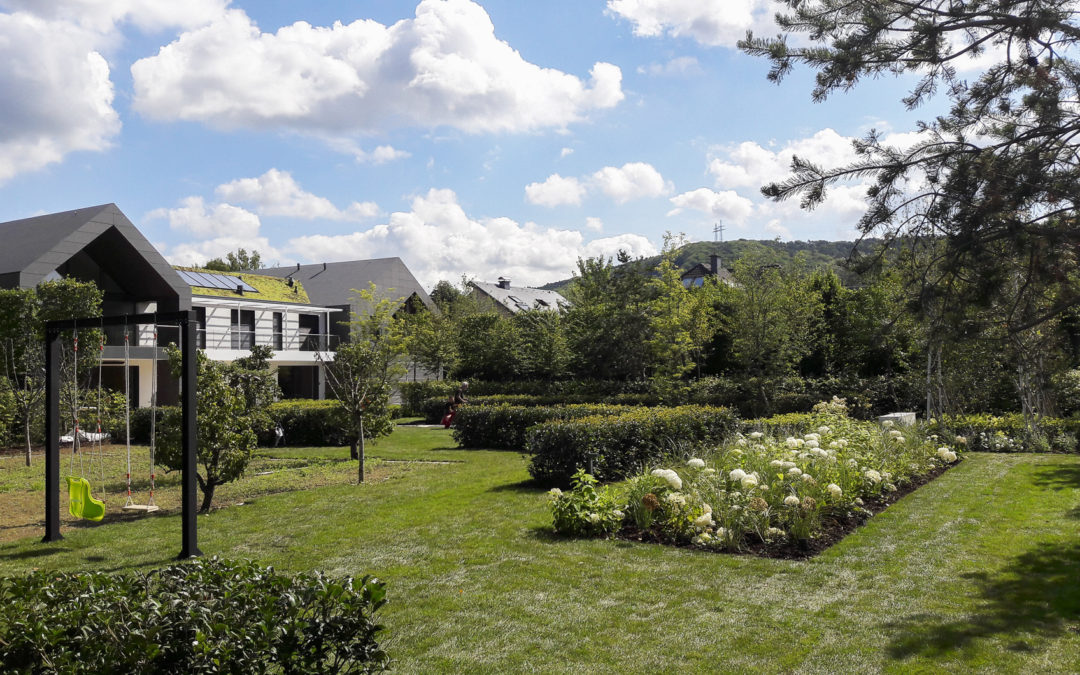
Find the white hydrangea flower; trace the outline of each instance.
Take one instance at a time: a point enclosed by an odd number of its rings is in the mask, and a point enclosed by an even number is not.
[[[806,452],[802,452],[804,453],[799,453],[797,457],[802,460],[808,459],[810,457],[810,453]]]
[[[788,495],[784,500],[784,504],[788,506],[799,506],[801,502],[798,497],[793,495]]]
[[[853,500],[855,504],[859,506],[863,506],[864,505],[864,501],[860,498],[859,499],[858,497]]]
[[[868,479],[873,483],[877,483],[881,482],[882,478],[881,474],[877,470],[869,469],[864,472],[864,476]]]
[[[596,524],[595,523],[599,522],[600,518],[599,514],[595,512],[588,513],[587,519],[592,523]]]
[[[796,439],[797,443],[797,447],[803,447],[803,446],[805,443],[804,439],[799,438],[801,439]]]
[[[749,434],[749,438],[754,439],[759,439],[763,437],[764,435],[761,431],[756,431]]]
[[[798,467],[793,467],[788,470],[788,475],[791,476],[799,476],[803,473],[802,472]]]
[[[716,530],[716,538],[722,539],[727,536],[727,532],[726,528],[722,527],[718,527]]]
[[[826,434],[830,433],[831,429],[827,426],[823,425],[816,430],[820,434]]]
[[[799,446],[799,439],[792,437],[788,437],[785,442],[788,448],[794,449]]]
[[[889,432],[889,436],[890,436],[894,438],[903,438],[903,433],[899,430],[894,429]]]
[[[696,518],[692,523],[697,527],[710,527],[714,524],[711,513],[704,513]]]
[[[785,461],[780,465],[785,469],[790,469],[795,467],[796,466],[794,462],[789,461]]]
[[[702,471],[704,475],[712,475],[716,473],[716,470],[712,468],[706,468]]]
[[[811,439],[806,441],[805,445],[810,448],[818,448],[819,446],[819,441],[817,440]]]
[[[671,488],[677,490],[682,489],[682,480],[674,470],[668,469],[656,469],[651,472],[651,475],[661,478],[666,481]]]
[[[741,446],[745,446],[747,443],[745,439],[744,438],[740,438],[736,440],[736,445]]]
[[[816,433],[808,433],[803,436],[805,441],[820,441],[820,435]]]
[[[786,536],[785,535],[784,531],[778,528],[774,527],[769,527],[766,532],[767,538],[773,538]]]
[[[743,455],[743,451],[737,448],[731,450],[731,454],[737,457],[739,457]]]
[[[705,467],[705,461],[699,458],[692,458],[687,461],[687,466],[692,468],[696,468],[700,469]]]
[[[707,503],[703,503],[703,512],[711,514],[713,511],[711,505]]]
[[[804,482],[810,483],[814,482],[814,479],[812,475],[805,473],[801,475],[801,480]]]
[[[955,461],[957,457],[956,453],[952,451],[947,447],[940,447],[937,451],[938,457],[944,461],[950,463]]]
[[[957,436],[953,439],[955,443],[961,445],[966,445],[967,441],[966,437],[962,436]]]
[[[773,460],[770,462],[770,466],[776,467],[778,468],[783,466],[783,462],[780,460]]]
[[[678,493],[669,493],[666,498],[668,502],[675,505],[682,506],[686,504],[686,498],[682,494]]]
[[[839,485],[831,483],[826,486],[827,491],[833,499],[837,499],[841,497],[843,492]]]
[[[891,420],[887,420],[883,422],[882,421],[882,426],[886,428],[890,428],[894,426],[894,422]]]
[[[751,474],[744,476],[741,480],[741,485],[744,489],[748,490],[758,485],[759,481],[756,476]]]
[[[736,482],[740,481],[747,475],[745,471],[739,468],[736,468],[729,473],[729,477],[731,481]]]
[[[624,518],[625,514],[620,510],[614,510],[612,515],[620,521]]]
[[[552,499],[557,499],[562,496],[563,493],[561,489],[555,487],[548,492]]]
[[[842,449],[848,445],[848,440],[843,438],[842,438],[836,441]]]
[[[897,487],[891,483],[887,483],[882,487],[888,492],[893,492],[897,491]]]
[[[858,462],[856,459],[852,458],[847,460],[847,465],[850,467],[856,467],[858,466]]]
[[[839,442],[840,441],[833,441],[829,443],[828,447],[831,449],[838,449],[842,447]]]

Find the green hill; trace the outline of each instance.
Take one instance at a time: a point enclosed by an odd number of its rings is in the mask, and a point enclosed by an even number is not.
[[[811,267],[833,267],[845,285],[854,285],[858,278],[848,267],[848,261],[856,243],[849,241],[798,241],[784,242],[773,240],[754,240],[740,239],[725,242],[696,242],[687,244],[676,251],[675,259],[679,269],[686,270],[699,263],[709,266],[711,254],[719,255],[721,266],[732,268],[737,260],[748,255],[759,255],[768,263],[785,264],[801,253]],[[659,264],[661,257],[658,255],[626,263],[650,272]],[[859,245],[859,252],[863,254],[874,250],[882,242],[874,239],[865,239]],[[564,279],[540,287],[546,290],[562,291],[573,279]]]

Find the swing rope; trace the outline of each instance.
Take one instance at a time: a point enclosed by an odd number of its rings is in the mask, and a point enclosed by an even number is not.
[[[127,482],[125,508],[134,504],[131,491],[131,441],[130,418],[130,393],[129,389],[130,375],[129,365],[130,361],[130,344],[128,327],[125,319],[123,330],[124,348],[124,369],[123,373],[124,381],[125,415],[126,461],[126,484]]]
[[[127,499],[123,509],[130,511],[153,512],[160,509],[155,502],[154,495],[156,487],[156,426],[157,404],[157,353],[158,329],[157,320],[155,314],[153,329],[153,342],[154,356],[151,362],[151,386],[150,397],[151,401],[150,430],[150,482],[149,497],[146,504],[136,504],[132,498],[131,485],[131,456],[130,423],[129,370],[130,359],[129,338],[127,325],[125,322],[125,407],[127,431]]]
[[[103,434],[101,417],[103,404],[102,397],[102,382],[105,339],[104,326],[102,320],[99,342],[97,395],[96,422],[96,437],[93,442],[92,448],[96,448],[98,459],[102,501],[104,501],[105,491],[105,481],[103,447]],[[90,459],[92,471],[93,450]]]
[[[79,451],[79,423],[77,397],[73,406],[71,404],[71,412],[73,420],[72,445],[72,450],[69,459],[69,467],[68,476],[74,476],[73,467],[75,455],[78,454],[80,461],[80,475],[84,475],[83,468],[84,470],[82,455]],[[78,330],[76,326],[73,332],[73,350],[74,360],[77,365],[78,361]],[[77,380],[73,376],[73,384],[77,393]]]
[[[157,318],[155,313],[153,339],[154,357],[152,363],[151,437],[150,442],[150,462],[151,466],[149,498],[147,506],[155,506],[154,497],[156,474],[156,424],[158,393],[158,362],[157,358],[158,336]]]

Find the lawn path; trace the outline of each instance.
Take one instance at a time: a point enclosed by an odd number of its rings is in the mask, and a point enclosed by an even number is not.
[[[201,547],[206,554],[251,558],[288,570],[319,568],[338,574],[373,573],[388,581],[391,601],[380,615],[397,672],[951,672],[1080,672],[1080,457],[1056,455],[975,455],[880,514],[832,549],[810,561],[769,560],[615,541],[563,540],[552,537],[544,491],[529,484],[525,460],[517,453],[456,450],[444,430],[404,428],[369,451],[372,457],[395,460],[438,460],[450,463],[391,462],[396,469],[380,482],[362,486],[342,485],[258,497],[246,506],[221,509],[199,519]],[[36,567],[118,569],[166,564],[179,549],[179,519],[169,516],[70,531],[63,543],[43,545],[27,540],[0,545],[0,574]]]

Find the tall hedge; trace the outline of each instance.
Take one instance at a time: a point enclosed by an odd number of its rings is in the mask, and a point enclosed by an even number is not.
[[[494,405],[467,405],[460,408],[454,420],[454,438],[461,447],[472,448],[523,450],[525,446],[525,435],[528,428],[543,422],[560,419],[564,420],[584,417],[617,415],[632,410],[629,406],[590,404],[555,406],[526,406],[503,403]]]
[[[667,456],[704,443],[718,443],[738,429],[738,416],[728,408],[700,406],[681,406],[672,408],[639,408],[614,416],[595,416],[546,422],[534,426],[527,431],[525,446],[527,452],[532,454],[529,473],[540,482],[568,485],[570,478],[579,468],[584,468],[603,482],[622,479]]]
[[[343,413],[339,402],[335,400],[318,400],[297,399],[274,402],[269,409],[269,413],[275,424],[280,424],[284,432],[285,445],[315,447],[335,447],[348,444],[342,418]],[[273,444],[272,432],[259,440],[264,444]]]

